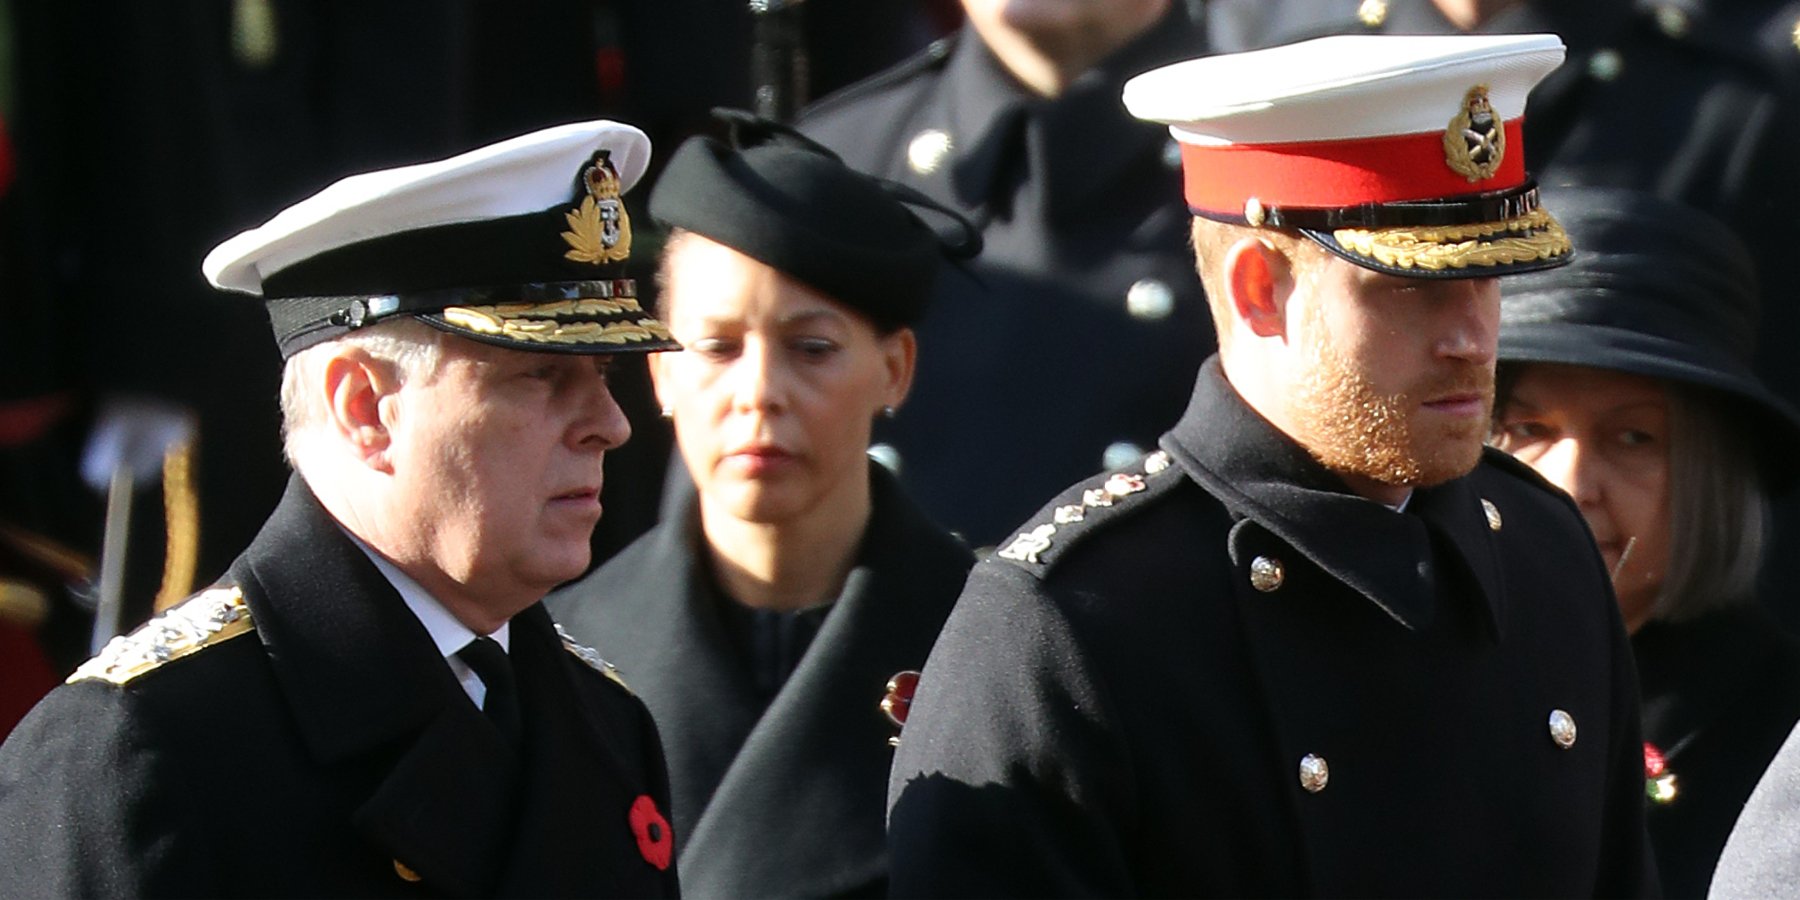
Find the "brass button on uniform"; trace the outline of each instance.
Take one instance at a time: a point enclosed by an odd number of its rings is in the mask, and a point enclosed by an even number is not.
[[[1261,592],[1272,592],[1281,587],[1285,576],[1284,568],[1280,560],[1258,554],[1252,561],[1250,567],[1250,580],[1252,587]]]
[[[908,145],[907,154],[908,165],[915,173],[923,175],[932,173],[938,169],[952,147],[952,139],[948,133],[938,129],[927,129],[916,134]]]
[[[1655,20],[1660,30],[1668,37],[1678,39],[1683,37],[1688,33],[1691,23],[1687,11],[1677,4],[1669,3],[1658,7],[1655,12]]]
[[[1357,16],[1360,22],[1368,28],[1378,28],[1384,23],[1388,13],[1388,5],[1386,0],[1362,0],[1358,7]]]
[[[1329,781],[1329,767],[1325,759],[1317,755],[1309,753],[1300,760],[1299,771],[1299,780],[1302,787],[1310,793],[1318,793],[1326,788]]]
[[[1481,503],[1490,530],[1497,532],[1501,530],[1503,521],[1500,513],[1495,504],[1483,497]]]
[[[1569,749],[1575,744],[1577,737],[1577,728],[1574,718],[1567,712],[1561,709],[1553,709],[1549,716],[1548,728],[1551,738],[1558,747],[1565,750]]]

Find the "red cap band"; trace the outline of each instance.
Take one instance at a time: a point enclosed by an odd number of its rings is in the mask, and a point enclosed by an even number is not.
[[[1474,182],[1448,167],[1441,131],[1356,139],[1269,144],[1237,144],[1212,146],[1181,143],[1186,197],[1190,208],[1234,217],[1242,215],[1247,201],[1254,197],[1265,207],[1343,208],[1373,203],[1432,200],[1515,188],[1526,181],[1521,117],[1505,122],[1505,152],[1494,176]]]

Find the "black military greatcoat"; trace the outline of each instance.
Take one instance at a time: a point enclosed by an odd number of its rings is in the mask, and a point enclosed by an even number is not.
[[[156,630],[183,615],[153,620],[130,641],[174,650],[174,659],[157,664],[152,653],[134,677],[83,677],[52,692],[0,748],[0,894],[11,896],[674,896],[676,871],[648,863],[629,812],[642,796],[667,810],[666,776],[654,727],[641,702],[567,648],[540,604],[513,618],[510,649],[524,721],[522,749],[516,753],[463,691],[426,631],[392,587],[296,478],[262,532],[228,572],[230,588],[204,592],[186,605],[239,606],[235,622],[204,638]]]
[[[976,277],[945,273],[919,330],[922,365],[905,409],[894,420],[878,423],[877,439],[898,451],[902,481],[931,517],[979,546],[993,544],[1051,493],[1102,466],[1109,447],[1123,448],[1126,460],[1141,454],[1181,414],[1194,373],[1210,349],[1213,329],[1189,251],[1190,215],[1182,198],[1179,160],[1166,127],[1129,117],[1119,97],[1125,80],[1157,66],[1206,53],[1204,38],[1177,3],[1167,18],[1077,79],[1053,101],[1023,89],[968,27],[901,66],[821,101],[804,114],[799,125],[858,169],[911,185],[974,222],[983,235],[984,251],[966,266]],[[1089,361],[1131,359],[1123,367]]]
[[[1403,513],[1359,497],[1238,399],[1213,360],[1204,365],[1188,412],[1139,467],[1077,485],[974,572],[927,665],[890,781],[890,837],[897,896],[1608,896],[1655,892],[1646,840],[1635,674],[1604,566],[1572,502],[1494,451],[1469,476],[1413,493]]]
[[[691,490],[670,500],[663,522],[588,578],[551,598],[552,612],[576,638],[593,644],[630,675],[665,736],[675,800],[674,818],[684,891],[699,897],[881,896],[889,873],[884,828],[886,786],[895,729],[879,708],[886,683],[896,672],[920,668],[974,561],[969,550],[926,519],[879,466],[871,466],[873,510],[855,568],[794,672],[765,706],[723,621],[720,597],[704,557],[696,499]]]

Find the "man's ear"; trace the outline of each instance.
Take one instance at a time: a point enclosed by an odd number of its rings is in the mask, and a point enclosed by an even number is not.
[[[1230,307],[1238,318],[1258,337],[1286,337],[1285,306],[1294,285],[1292,264],[1286,255],[1262,238],[1246,237],[1234,243],[1226,252],[1224,259],[1224,284],[1229,294]]]
[[[332,428],[351,447],[358,458],[379,471],[392,473],[392,465],[387,454],[392,441],[389,424],[382,419],[381,400],[398,392],[399,380],[391,364],[377,359],[360,349],[351,347],[325,361],[323,375],[328,416]]]

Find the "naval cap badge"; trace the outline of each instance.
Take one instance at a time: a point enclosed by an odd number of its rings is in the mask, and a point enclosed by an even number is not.
[[[610,159],[610,150],[602,149],[597,151],[582,172],[581,182],[586,190],[578,209],[564,213],[570,230],[561,234],[571,248],[564,257],[575,262],[602,265],[628,259],[631,247],[631,232],[629,218],[621,199],[622,187],[621,180]]]
[[[1478,84],[1468,90],[1459,109],[1449,122],[1443,137],[1446,165],[1471,183],[1493,177],[1500,167],[1506,151],[1505,127],[1490,102],[1487,84]]]

